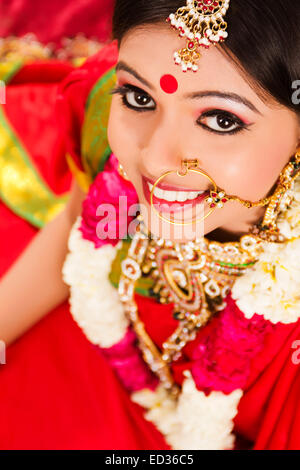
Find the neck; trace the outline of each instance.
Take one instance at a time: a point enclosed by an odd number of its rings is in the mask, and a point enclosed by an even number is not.
[[[220,243],[240,241],[241,236],[245,234],[243,232],[239,233],[235,232],[231,232],[221,228],[217,228],[205,236],[208,240],[220,242]]]
[[[232,242],[238,242],[242,236],[250,232],[253,227],[258,224],[262,222],[266,209],[263,207],[256,207],[249,210],[249,214],[246,222],[237,223],[231,224],[232,226],[219,227],[204,236],[209,240],[216,241],[221,243]]]

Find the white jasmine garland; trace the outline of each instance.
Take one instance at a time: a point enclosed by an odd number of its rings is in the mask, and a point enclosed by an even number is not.
[[[246,318],[250,319],[255,313],[262,315],[273,323],[292,323],[297,321],[300,315],[300,268],[299,264],[300,256],[300,238],[286,242],[282,246],[275,244],[265,244],[264,250],[255,266],[235,282],[232,291],[232,295],[238,306],[243,312]]]
[[[236,280],[232,290],[232,296],[235,300],[238,306],[243,312],[246,318],[250,319],[255,313],[264,316],[265,319],[275,323],[281,322],[286,324],[296,322],[300,316],[300,182],[299,177],[295,182],[292,192],[293,196],[293,201],[289,209],[279,215],[278,226],[280,230],[286,237],[287,241],[282,244],[263,242],[263,250],[256,264],[241,277]]]
[[[291,192],[293,197],[293,201],[289,209],[280,215],[278,219],[278,226],[282,234],[288,239],[294,239],[300,237],[300,177],[294,183],[294,187]]]
[[[170,446],[174,449],[230,449],[234,446],[233,419],[237,412],[238,403],[242,395],[242,390],[236,390],[227,396],[221,392],[211,392],[208,397],[202,392],[197,390],[190,374],[188,373],[181,392],[178,402],[171,398],[164,388],[160,385],[154,393],[148,389],[130,395],[133,401],[145,407],[147,411],[145,418],[153,422],[165,437]],[[70,295],[71,313],[89,340],[103,348],[110,347],[122,340],[126,333],[128,324],[116,289],[112,287],[108,278],[112,262],[115,258],[117,249],[108,244],[96,249],[93,243],[83,239],[79,229],[82,218],[78,218],[72,229],[69,241],[69,251],[63,270],[64,281],[71,287]]]
[[[147,389],[132,394],[132,400],[147,409],[145,418],[153,422],[163,434],[171,447],[178,450],[205,449],[230,449],[234,447],[233,420],[237,413],[238,405],[243,393],[241,389],[236,389],[228,395],[214,390],[207,396],[196,388],[193,378],[187,373],[178,401],[174,400],[161,385],[153,392]],[[296,180],[293,191],[294,200],[289,209],[280,215],[278,226],[288,240],[281,244],[262,242],[263,249],[256,264],[241,277],[236,280],[232,290],[232,295],[245,317],[249,319],[256,313],[262,315],[273,323],[294,323],[300,318],[300,183]],[[83,239],[80,230],[81,219],[79,216],[72,230],[69,241],[69,251],[63,270],[64,279],[71,289],[70,295],[71,313],[90,341],[103,348],[111,347],[123,339],[127,330],[128,324],[117,290],[109,282],[109,273],[118,248],[107,244],[100,248],[96,249],[93,242]]]
[[[157,427],[165,436],[167,442],[173,449],[182,450],[228,450],[232,449],[234,445],[235,437],[232,432],[234,425],[233,420],[237,413],[239,402],[243,394],[242,390],[238,389],[227,395],[218,391],[213,391],[207,396],[196,388],[194,381],[188,373],[188,375],[183,384],[181,393],[177,402],[169,396],[164,388],[160,385],[155,392],[148,390],[144,390],[136,392],[132,395],[132,400],[148,410],[145,415],[146,419],[154,423]]]
[[[69,251],[63,269],[63,274],[64,280],[70,287],[70,298],[71,312],[75,320],[82,329],[87,337],[92,343],[104,348],[108,348],[119,342],[125,336],[128,325],[128,321],[125,317],[122,304],[119,300],[118,291],[114,288],[109,280],[109,274],[111,269],[111,265],[116,255],[117,247],[107,244],[100,249],[96,249],[93,242],[83,239],[79,229],[81,222],[81,218],[79,217],[73,227],[69,239]]]

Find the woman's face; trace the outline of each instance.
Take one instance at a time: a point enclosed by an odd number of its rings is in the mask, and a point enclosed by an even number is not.
[[[125,36],[121,43],[117,71],[117,86],[122,88],[113,96],[108,131],[110,147],[119,160],[137,191],[145,222],[154,235],[181,240],[190,238],[191,234],[204,235],[216,229],[222,229],[239,235],[248,231],[250,227],[262,217],[265,209],[261,207],[248,209],[237,202],[230,201],[207,217],[204,222],[185,227],[185,232],[177,225],[173,226],[162,220],[150,205],[150,186],[165,172],[175,170],[157,184],[154,194],[154,201],[161,216],[181,221],[183,208],[193,205],[198,214],[207,214],[209,208],[200,193],[213,188],[208,179],[196,173],[189,172],[184,178],[177,176],[176,171],[181,169],[181,162],[185,159],[197,159],[201,170],[210,176],[227,194],[235,195],[245,200],[256,201],[268,195],[275,184],[281,170],[295,152],[300,140],[299,121],[293,112],[277,104],[263,101],[229,59],[216,47],[202,49],[198,72],[189,71],[185,73],[174,63],[173,54],[186,44],[168,25],[158,26],[154,25],[143,29],[134,29]],[[178,85],[176,92],[168,93],[161,87],[161,78],[165,75],[173,75]],[[174,205],[181,210],[170,214],[170,206]]]

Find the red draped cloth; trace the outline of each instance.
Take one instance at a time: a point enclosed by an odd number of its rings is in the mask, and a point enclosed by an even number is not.
[[[144,419],[142,408],[131,402],[129,395],[98,348],[90,343],[70,315],[69,306],[65,303],[54,310],[7,350],[6,365],[0,365],[0,449],[168,449],[163,437],[154,425]],[[278,325],[272,334],[268,335],[263,349],[253,361],[250,375],[235,421],[235,430],[243,439],[245,447],[260,449],[300,449],[300,408],[299,403],[300,381],[299,366],[291,362],[292,343],[300,337],[300,324]],[[32,156],[34,163],[53,190],[58,194],[70,186],[70,178],[64,159],[65,149],[58,130],[55,115],[55,99],[58,83],[54,80],[36,85],[30,82],[30,75],[35,70],[27,68],[26,74],[16,76],[9,94],[7,113],[14,128]],[[1,202],[0,207],[0,270],[2,274],[20,254],[37,232],[29,224],[15,215]],[[151,305],[152,299],[139,297],[140,314],[152,336],[163,342],[170,332],[170,316],[164,314],[162,305]],[[77,107],[79,112],[81,98],[78,94]],[[36,121],[31,125],[27,124],[33,116]],[[37,137],[41,142],[36,146]]]
[[[58,88],[58,84],[73,70],[72,66],[66,63],[52,62],[25,65],[17,74],[6,88],[6,103],[3,108],[6,116],[14,131],[31,158],[36,168],[43,179],[57,195],[65,192],[70,188],[71,176],[65,158],[65,148],[63,136],[58,132],[56,111],[55,106]],[[13,213],[0,199],[0,276],[2,276],[12,263],[21,253],[36,233],[36,229],[30,224]]]
[[[168,448],[162,436],[151,423],[144,420],[142,408],[132,403],[128,394],[98,349],[87,340],[70,315],[69,306],[67,302],[51,312],[25,335],[7,349],[6,364],[0,365],[0,449],[161,449]],[[60,64],[37,65],[26,65],[14,78],[8,88],[5,112],[18,137],[30,154],[33,162],[45,181],[58,195],[70,188],[71,176],[65,160],[65,147],[57,123],[56,103],[58,84],[72,70],[71,66]],[[0,201],[0,276],[4,274],[38,232],[30,224],[16,215]],[[39,70],[39,82],[37,83],[37,66]]]
[[[62,37],[70,37],[82,32],[88,37],[96,37],[100,42],[105,41],[109,38],[111,30],[111,21],[114,3],[114,0],[65,0],[62,2],[58,0],[53,0],[48,2],[37,0],[1,0],[0,5],[0,37],[5,37],[11,35],[21,36],[27,33],[35,33],[40,41],[44,43],[52,42],[58,46]]]
[[[69,306],[67,302],[51,312],[31,330],[6,350],[6,365],[0,365],[0,449],[161,449],[168,448],[163,438],[153,425],[144,420],[142,409],[131,402],[129,396],[100,352],[87,340],[70,315]],[[7,102],[5,106],[5,113],[18,137],[30,155],[35,166],[44,180],[56,194],[61,194],[70,188],[71,176],[65,161],[65,146],[57,125],[56,102],[58,85],[72,69],[68,64],[28,64],[15,76],[7,89]],[[62,37],[69,37],[83,31],[87,37],[94,37],[103,42],[110,36],[113,0],[56,1],[46,3],[35,0],[3,0],[0,4],[0,36],[5,37],[12,34],[20,36],[33,31],[42,43],[54,42],[58,47]],[[38,232],[31,224],[15,214],[0,199],[0,278],[5,273]]]

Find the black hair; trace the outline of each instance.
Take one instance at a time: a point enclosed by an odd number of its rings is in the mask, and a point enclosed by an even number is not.
[[[300,0],[231,0],[225,19],[227,23],[228,38],[218,46],[241,70],[250,80],[249,84],[254,81],[263,94],[268,95],[300,116],[300,105],[296,102],[300,100]],[[185,0],[116,0],[113,21],[113,38],[118,40],[119,46],[125,34],[135,27],[165,22],[170,13],[175,13],[177,9],[185,4]],[[298,82],[298,92],[296,87]]]

